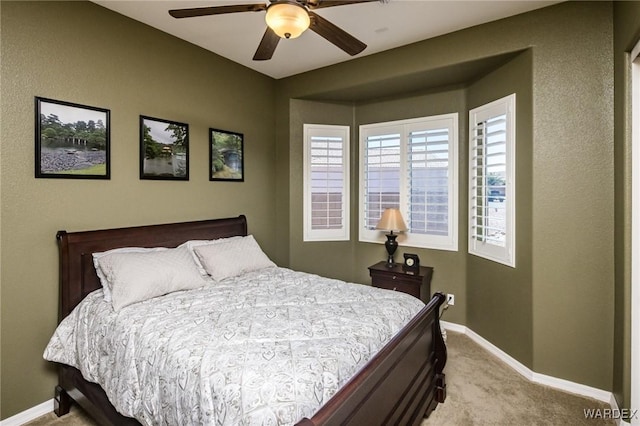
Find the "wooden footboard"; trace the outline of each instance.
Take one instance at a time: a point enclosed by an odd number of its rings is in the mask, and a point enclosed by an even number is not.
[[[446,398],[445,377],[443,371],[446,361],[446,349],[439,325],[439,311],[446,298],[442,293],[436,293],[429,303],[373,358],[310,419],[304,418],[297,425],[378,425],[387,424],[416,425]],[[175,247],[190,239],[213,239],[247,234],[246,217],[128,228],[70,233],[61,230],[57,235],[60,252],[60,321],[66,317],[85,296],[100,286],[92,261],[91,253],[127,246],[152,247],[156,246]],[[68,413],[72,402],[76,402],[102,425],[139,425],[135,419],[125,417],[117,412],[100,386],[86,381],[77,369],[64,365],[59,365],[59,383],[56,388],[55,411],[58,416]]]
[[[422,419],[430,414],[439,402],[444,402],[446,395],[445,376],[443,372],[446,361],[446,350],[439,323],[439,309],[446,298],[442,293],[436,293],[432,299],[423,310],[346,384],[310,419],[305,418],[297,424],[301,426],[322,425],[419,425]]]

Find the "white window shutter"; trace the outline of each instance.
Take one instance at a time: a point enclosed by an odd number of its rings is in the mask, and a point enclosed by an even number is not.
[[[304,133],[304,241],[312,241],[349,240],[349,126],[316,125],[304,124]]]
[[[511,266],[515,267],[515,96],[514,94],[474,109],[470,111],[469,162],[469,253]]]
[[[385,208],[399,208],[409,228],[399,238],[400,242],[407,246],[457,251],[457,207],[458,181],[457,162],[458,126],[457,113],[437,116],[360,126],[360,241],[384,242],[384,233],[374,229]]]

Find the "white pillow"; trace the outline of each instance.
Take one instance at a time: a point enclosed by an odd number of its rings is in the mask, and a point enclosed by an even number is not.
[[[242,236],[235,236],[233,237],[222,238],[211,240],[190,240],[180,245],[179,247],[187,247],[191,254],[195,263],[198,268],[198,270],[203,277],[208,278],[209,276],[204,266],[194,251],[194,248],[203,245],[210,245],[222,243],[230,241],[245,238]]]
[[[139,253],[154,252],[168,250],[166,247],[144,248],[140,247],[126,247],[122,248],[114,249],[103,252],[92,253],[93,263],[100,282],[103,288],[104,301],[111,302],[111,292],[106,278],[100,267],[98,260],[104,256],[116,253]]]
[[[179,248],[145,252],[114,253],[103,256],[98,259],[99,266],[105,277],[111,293],[111,301],[113,308],[117,311],[125,306],[176,291],[202,287],[207,283],[197,270],[189,251],[185,246]]]
[[[208,274],[217,281],[249,272],[276,266],[266,255],[262,250],[252,235],[215,244],[202,245],[194,247],[194,250]]]

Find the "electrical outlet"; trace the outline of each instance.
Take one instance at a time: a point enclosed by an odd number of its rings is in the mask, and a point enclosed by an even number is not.
[[[447,294],[447,304],[452,306],[455,305],[455,298],[454,294]]]

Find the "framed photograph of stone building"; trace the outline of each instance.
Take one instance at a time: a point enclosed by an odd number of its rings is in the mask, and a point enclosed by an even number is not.
[[[210,154],[209,181],[227,181],[244,182],[244,169],[243,134],[229,131],[209,128],[210,138]]]
[[[106,179],[110,179],[110,110],[106,109],[39,97],[35,97],[35,178],[44,178]]]

